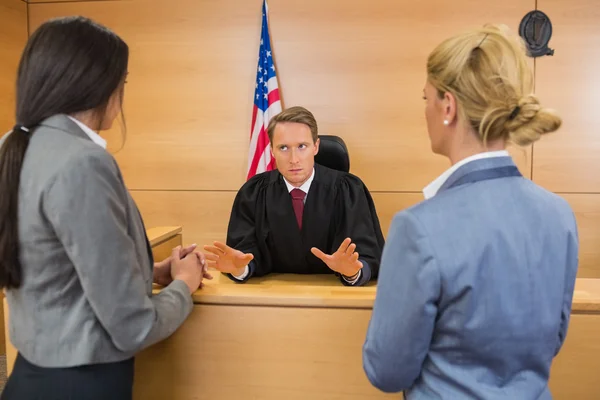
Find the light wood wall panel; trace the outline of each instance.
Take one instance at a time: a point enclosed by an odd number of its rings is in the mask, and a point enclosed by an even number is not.
[[[232,204],[236,193],[229,191],[218,192],[214,191],[135,191],[131,193],[143,216],[146,227],[157,226],[183,226],[183,245],[197,243],[200,247],[206,244],[210,244],[215,240],[224,241],[226,237],[227,227]]]
[[[82,14],[104,22],[123,36],[131,46],[130,76],[125,107],[128,129],[125,147],[115,154],[149,225],[182,224],[186,229],[185,239],[202,243],[224,238],[232,199],[244,179],[248,134],[259,28],[258,23],[260,2],[182,0],[173,5],[155,1],[103,2],[30,4],[30,17],[32,28],[51,16]],[[448,166],[445,159],[430,154],[420,100],[425,58],[433,46],[447,34],[489,21],[502,21],[515,28],[523,15],[534,6],[528,2],[486,3],[463,1],[451,5],[441,1],[423,7],[391,0],[368,3],[350,0],[343,8],[333,1],[289,2],[270,0],[271,33],[285,106],[303,104],[315,113],[323,133],[343,136],[351,152],[352,171],[364,180],[373,192],[385,234],[394,213],[403,207],[393,207],[396,198],[404,207],[421,199],[420,189]],[[595,13],[585,8],[592,3],[578,0],[577,7],[556,11],[557,1],[540,0],[540,7],[550,14],[556,29],[551,45],[558,50],[553,58],[537,59],[537,90],[545,104],[558,107],[566,117],[564,130],[537,143],[534,152],[534,180],[553,190],[595,192],[593,168],[595,114],[580,107],[594,107],[593,90],[577,89],[577,65],[566,56],[584,49],[577,36],[598,37],[589,21]],[[593,201],[575,196],[571,200],[581,225],[582,252],[580,276],[597,276],[600,254],[594,250],[600,221],[589,217]],[[513,154],[526,177],[532,167],[529,149],[513,149]],[[118,125],[108,136],[114,151],[122,144]],[[586,14],[582,26],[569,22],[579,14]],[[458,18],[445,18],[450,11],[457,11]],[[585,80],[591,80],[587,66],[583,66]],[[562,97],[555,88],[569,90]],[[583,102],[571,101],[584,95]],[[560,85],[553,79],[561,75]]]
[[[141,191],[133,190],[132,195],[144,217],[144,221],[147,227],[179,225],[183,226],[183,244],[197,243],[200,247],[215,240],[224,241],[226,237],[227,227],[231,209],[236,192],[230,191]],[[416,193],[374,193],[373,196],[384,235],[387,235],[390,223],[394,214],[422,200],[422,194]]]
[[[352,172],[362,177],[370,189],[376,191],[418,191],[448,166],[445,159],[431,154],[425,125],[421,90],[425,82],[425,61],[430,50],[449,34],[492,21],[502,22],[516,29],[522,16],[534,6],[534,1],[508,0],[503,2],[471,0],[452,2],[437,0],[419,6],[409,0],[345,1],[342,7],[337,0],[309,0],[301,1],[271,0],[269,4],[274,52],[285,106],[300,104],[314,111],[322,133],[342,136],[348,144],[352,159]],[[131,189],[180,190],[237,190],[244,181],[260,26],[260,1],[218,0],[168,2],[157,0],[134,0],[110,2],[68,2],[30,5],[30,21],[33,28],[48,18],[62,15],[83,14],[107,25],[123,36],[131,47],[130,78],[126,93],[125,108],[128,131],[125,147],[116,155]],[[121,146],[118,126],[109,136],[114,146]],[[529,177],[527,158],[518,161]]]
[[[0,0],[0,112],[0,137],[14,126],[15,122],[15,88],[16,74],[21,53],[26,42],[27,38],[27,17],[26,4],[19,0]],[[0,354],[5,354],[4,328],[0,326],[2,330],[0,333]],[[4,323],[3,308],[0,307],[0,325]],[[1,293],[0,299],[4,297]]]
[[[568,332],[565,342],[561,351],[553,362],[550,374],[549,387],[554,398],[558,400],[598,400],[598,370],[600,366],[600,343],[598,339],[598,332],[600,320],[600,315],[578,314],[572,314]],[[576,386],[572,382],[577,382]]]
[[[196,305],[186,323],[170,338],[139,354],[136,359],[136,380],[133,399],[138,400],[187,399],[204,400],[237,400],[248,399],[259,400],[365,400],[398,399],[398,394],[386,394],[370,385],[362,367],[361,349],[372,310],[320,308]]]
[[[342,7],[339,2],[318,0],[300,1],[271,0],[269,4],[274,47],[286,106],[304,105],[313,110],[323,132],[342,136],[347,143],[351,152],[353,172],[361,177],[372,191],[418,191],[449,166],[446,159],[432,154],[425,124],[422,91],[426,79],[425,65],[428,54],[437,44],[452,34],[490,22],[501,22],[517,30],[521,16],[535,6],[533,1],[510,1],[503,2],[468,0],[450,2],[441,0],[422,2],[390,0],[364,1],[346,1]]]
[[[600,278],[600,194],[564,194],[561,196],[566,199],[574,210],[578,226],[580,243],[579,264],[578,278]]]
[[[79,2],[86,1],[84,2],[99,1],[122,1],[120,0],[20,0],[29,3],[51,3],[70,2]]]
[[[600,112],[600,97],[598,97],[600,61],[600,5],[597,0],[572,0],[567,3],[560,0],[538,0],[538,8],[549,16],[553,24],[553,36],[550,42],[550,47],[556,50],[554,56],[538,58],[536,68],[536,91],[545,106],[557,109],[564,121],[563,127],[555,134],[549,135],[534,145],[534,159],[533,177],[534,181],[553,191],[562,192],[600,192]],[[600,258],[596,258],[596,263],[600,265]]]
[[[115,154],[131,189],[189,190],[235,190],[243,183],[246,165],[260,25],[260,2],[229,0],[179,0],[175,2],[134,0],[130,1],[39,4],[30,4],[30,21],[32,29],[48,18],[63,15],[82,14],[107,25],[123,37],[130,46],[130,65],[124,105],[127,127],[126,145]],[[116,150],[121,144],[120,126],[108,135],[112,148]]]
[[[0,113],[0,136],[11,129],[15,123],[15,88],[16,76],[18,65],[22,51],[27,39],[27,15],[26,4],[19,0],[0,0]]]
[[[236,192],[230,191],[132,191],[132,194],[142,213],[146,226],[162,226],[179,225],[183,226],[183,238],[184,244],[196,243],[200,246],[211,243],[215,240],[224,241],[231,208]],[[578,277],[583,278],[600,278],[600,247],[596,244],[600,243],[600,194],[566,194],[562,196],[570,203],[576,215],[580,239],[580,263]],[[372,193],[384,236],[387,235],[392,218],[398,212],[423,200],[422,193]]]

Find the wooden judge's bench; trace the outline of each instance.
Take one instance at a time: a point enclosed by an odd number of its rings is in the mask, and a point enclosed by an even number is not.
[[[215,272],[213,281],[205,281],[205,287],[194,294],[195,309],[182,327],[167,340],[143,351],[136,357],[135,400],[239,400],[243,399],[288,400],[357,400],[402,398],[397,394],[385,394],[372,387],[362,369],[362,348],[375,296],[376,286],[344,287],[332,276],[273,275],[266,278],[255,278],[242,286]],[[600,279],[579,279],[576,284],[571,322],[566,342],[552,369],[550,385],[555,399],[600,399]],[[156,259],[162,259],[170,255],[171,249],[182,242],[181,227],[149,228],[148,233]],[[10,373],[16,353],[6,334],[8,372]],[[9,318],[5,300],[5,318]]]

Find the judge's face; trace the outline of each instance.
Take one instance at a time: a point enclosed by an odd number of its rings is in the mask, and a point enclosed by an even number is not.
[[[319,139],[314,144],[310,129],[307,125],[299,123],[287,122],[281,122],[276,125],[273,133],[272,146],[272,153],[276,162],[277,168],[287,181],[296,187],[300,187],[311,176],[314,165],[314,157],[318,153]]]

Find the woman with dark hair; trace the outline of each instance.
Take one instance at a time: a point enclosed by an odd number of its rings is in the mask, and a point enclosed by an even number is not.
[[[137,208],[127,190],[116,161],[105,149],[106,142],[94,131],[110,129],[121,109],[128,64],[128,45],[105,27],[81,17],[70,17],[47,21],[32,34],[24,50],[18,70],[16,125],[0,142],[0,286],[5,289],[10,313],[10,339],[19,352],[14,367],[1,399],[90,399],[132,399],[133,357],[140,350],[168,337],[182,324],[192,310],[191,294],[200,286],[205,271],[203,254],[194,252],[194,247],[174,249],[170,258],[154,265],[143,222]],[[152,295],[152,282],[167,286],[157,295]]]

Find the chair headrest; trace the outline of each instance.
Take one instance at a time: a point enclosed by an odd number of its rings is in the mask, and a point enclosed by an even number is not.
[[[319,135],[320,142],[319,151],[315,157],[315,162],[326,167],[345,172],[349,172],[350,168],[350,162],[348,150],[344,141],[340,137],[332,135]]]

